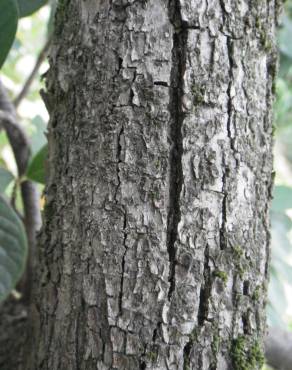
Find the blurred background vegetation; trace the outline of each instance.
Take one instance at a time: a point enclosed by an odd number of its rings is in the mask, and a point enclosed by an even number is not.
[[[272,254],[267,311],[269,325],[278,326],[292,331],[292,0],[285,2],[285,11],[281,18],[281,23],[278,33],[278,42],[280,54],[279,72],[276,84],[276,99],[274,111],[275,140],[274,155],[275,185],[274,190],[274,197],[271,209],[272,239]],[[42,7],[32,15],[20,19],[15,40],[1,71],[1,79],[8,92],[11,99],[17,102],[17,111],[20,121],[31,141],[32,154],[36,154],[46,142],[45,132],[48,119],[48,115],[39,93],[43,86],[43,75],[48,67],[47,61],[43,58],[44,50],[50,37],[53,9],[52,3]],[[21,214],[23,209],[19,187],[15,186],[15,180],[17,176],[17,168],[12,151],[4,130],[0,131],[0,193],[5,193],[8,198],[15,197],[17,211]],[[41,62],[27,93],[24,97],[19,95],[36,64]],[[40,192],[43,185],[39,184]]]
[[[268,302],[267,311],[269,324],[292,330],[292,1],[290,0],[285,3],[285,10],[281,18],[280,27],[278,31],[278,44],[280,56],[278,77],[276,83],[276,99],[274,109],[275,144],[274,149],[274,166],[275,174],[274,197],[271,209],[272,239],[272,254],[270,274],[270,280],[268,292]]]
[[[8,93],[11,100],[15,104],[20,123],[25,130],[30,142],[31,154],[33,158],[46,143],[46,128],[48,120],[48,114],[40,94],[40,90],[44,87],[44,80],[43,76],[48,68],[48,63],[46,59],[46,53],[51,31],[51,21],[55,8],[51,5],[47,5],[42,7],[36,12],[19,20],[15,40],[1,69],[1,80]],[[17,166],[13,152],[6,134],[5,130],[1,130],[0,135],[0,193],[4,193],[8,198],[15,197],[17,210],[21,215],[23,211],[22,200],[20,194],[20,187],[15,184],[17,177]],[[39,186],[40,194],[44,186],[40,182]],[[23,92],[24,86],[27,91]]]

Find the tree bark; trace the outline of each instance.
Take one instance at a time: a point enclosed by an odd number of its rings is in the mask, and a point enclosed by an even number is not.
[[[36,279],[31,317],[33,325],[26,370],[156,369],[163,370],[256,370],[262,365],[262,340],[265,330],[265,306],[269,256],[269,230],[268,211],[272,182],[272,128],[271,111],[276,61],[274,34],[277,4],[273,1],[115,0],[62,0],[59,5],[48,76],[46,102],[50,112],[49,137],[49,168],[43,229],[40,241],[40,268]]]

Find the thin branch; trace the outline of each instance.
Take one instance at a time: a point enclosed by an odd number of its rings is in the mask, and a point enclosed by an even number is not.
[[[25,173],[28,162],[30,156],[30,152],[28,139],[23,129],[16,120],[16,116],[11,112],[6,111],[2,110],[1,103],[0,104],[0,121],[2,125],[5,130],[12,148],[17,166],[19,178]],[[2,93],[3,87],[4,86],[0,85],[0,96]]]
[[[15,99],[13,103],[16,109],[27,94],[31,85],[34,80],[37,73],[42,63],[46,57],[50,45],[51,39],[48,39],[46,43],[41,51],[31,72],[21,90],[19,94]]]

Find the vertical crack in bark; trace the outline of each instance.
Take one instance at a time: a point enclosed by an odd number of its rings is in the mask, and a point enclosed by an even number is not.
[[[183,352],[183,370],[187,370],[190,369],[190,358],[191,350],[193,343],[192,339],[191,341],[190,339],[185,346]]]
[[[228,101],[227,106],[227,116],[228,114],[227,123],[227,133],[230,143],[230,147],[232,152],[233,152],[236,165],[236,168],[239,168],[239,162],[237,158],[237,152],[234,145],[234,140],[232,136],[231,129],[232,110],[233,111],[232,105],[232,101],[231,90],[233,78],[233,71],[234,63],[232,58],[233,46],[230,37],[226,37],[227,47],[228,51],[229,65],[229,82],[227,90]],[[227,218],[227,181],[229,170],[226,165],[226,164],[223,152],[223,163],[224,172],[222,178],[222,190],[223,194],[222,207],[222,222],[220,230],[220,249],[223,250],[227,248],[226,228]]]
[[[226,174],[227,170],[225,164],[224,153],[223,156],[223,165],[225,169],[225,170],[222,177],[223,188],[222,189],[223,194],[222,205],[222,221],[219,234],[219,239],[220,249],[222,250],[226,249],[227,246],[226,233],[227,212],[227,198],[226,183],[226,179],[227,175]]]
[[[234,138],[232,138],[231,131],[231,126],[232,104],[231,89],[233,78],[233,70],[234,66],[233,57],[233,50],[232,37],[230,36],[226,36],[227,47],[229,62],[229,83],[227,91],[228,99],[228,115],[227,128],[228,136],[230,140],[230,145],[231,149],[234,154],[234,158],[236,163],[236,168],[240,167],[239,166],[239,162],[237,156],[237,151],[234,144]],[[223,35],[226,35],[224,28],[225,25],[228,25],[227,19],[229,15],[226,11],[225,6],[225,4],[223,0],[219,0],[220,8],[221,6],[222,18],[222,24],[221,31]]]
[[[239,304],[237,289],[237,281],[238,277],[236,273],[233,275],[232,288],[232,304],[233,308],[232,317],[232,323],[231,325],[232,329],[231,336],[233,339],[234,335],[234,332],[236,327],[237,317],[236,313],[238,312],[238,302]]]
[[[190,364],[191,350],[196,339],[196,335],[194,335],[198,329],[204,325],[204,321],[208,319],[209,305],[209,301],[211,294],[212,281],[211,278],[211,273],[209,265],[209,246],[207,245],[205,249],[203,277],[203,282],[201,286],[200,292],[200,296],[198,312],[197,317],[198,326],[195,330],[190,336],[189,340],[186,344],[184,348],[183,354],[184,362],[183,369],[190,369]],[[200,368],[204,365],[201,364]]]
[[[228,116],[227,125],[227,129],[228,137],[230,141],[230,147],[233,153],[236,165],[236,168],[239,168],[239,163],[237,155],[238,153],[235,147],[234,143],[235,139],[232,137],[231,130],[231,122],[233,110],[232,103],[231,89],[233,80],[233,70],[234,66],[233,55],[233,45],[232,41],[230,37],[227,37],[227,44],[229,63],[229,82],[227,91],[228,99],[228,105],[227,112]]]
[[[171,0],[169,6],[170,21],[173,25],[174,29],[173,38],[172,61],[172,70],[170,92],[170,109],[173,117],[169,132],[172,147],[170,153],[169,164],[170,168],[169,173],[169,207],[167,225],[167,248],[169,256],[169,265],[170,263],[168,300],[170,300],[175,289],[176,249],[175,244],[177,239],[178,229],[178,224],[181,218],[180,205],[180,195],[182,187],[183,178],[182,173],[182,155],[183,151],[182,142],[182,134],[181,130],[184,117],[182,110],[183,78],[186,62],[187,29],[182,29],[182,21],[181,17],[180,4],[178,0],[173,1]]]
[[[127,218],[126,211],[124,215],[123,231],[124,235],[123,242],[124,252],[122,260],[122,272],[120,288],[119,297],[119,314],[121,317],[122,313],[122,302],[124,286],[124,281],[125,263],[125,259],[127,251],[127,247],[126,243],[127,235],[126,231],[127,223]]]
[[[126,230],[127,226],[127,214],[126,210],[124,206],[122,206],[123,208],[124,219],[123,220],[123,231],[122,229],[123,237],[123,243],[124,251],[122,259],[121,268],[122,266],[121,279],[119,295],[118,303],[119,309],[119,315],[122,315],[122,302],[124,286],[124,281],[125,263],[125,259],[127,251],[126,238],[127,240],[127,234]],[[117,154],[117,160],[118,158],[117,167],[117,172],[118,184],[116,189],[115,198],[116,203],[118,204],[117,195],[119,189],[121,185],[120,166],[122,162],[122,158],[121,157],[122,153],[122,149],[121,140],[124,134],[124,128],[122,127],[118,135]]]
[[[200,292],[200,297],[198,313],[198,324],[199,326],[203,326],[204,322],[207,318],[208,316],[208,312],[209,300],[211,292],[211,274],[209,264],[209,246],[207,245],[205,249],[204,269],[203,273],[204,281],[201,287]]]
[[[153,329],[152,341],[154,344],[159,334],[159,332],[161,329],[162,322],[160,321],[159,321],[156,326],[154,330]]]
[[[147,366],[145,362],[146,361],[142,361],[139,366],[139,370],[145,370]]]
[[[117,141],[117,176],[118,182],[115,193],[115,196],[114,196],[116,204],[118,203],[117,196],[118,191],[120,188],[121,183],[120,170],[120,165],[122,162],[121,155],[122,151],[121,138],[123,137],[124,133],[124,127],[122,126],[119,133],[118,132]]]
[[[224,35],[224,31],[223,27],[225,24],[226,16],[226,12],[224,4],[224,1],[223,0],[219,0],[220,8],[221,6],[222,18],[222,25],[223,25],[221,29],[221,31]]]
[[[249,312],[247,311],[248,312],[243,312],[241,316],[243,331],[244,334],[247,335],[251,334],[249,323]]]

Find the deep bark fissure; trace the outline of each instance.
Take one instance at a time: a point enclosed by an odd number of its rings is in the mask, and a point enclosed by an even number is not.
[[[127,234],[126,230],[127,224],[127,216],[125,213],[124,217],[123,234],[124,232],[123,246],[125,249],[125,251],[123,255],[122,264],[122,271],[121,284],[119,298],[119,312],[121,316],[122,312],[123,306],[122,308],[123,301],[124,283],[125,266],[126,262],[127,246],[126,242],[127,238]]]
[[[232,288],[232,304],[234,308],[233,310],[232,317],[232,337],[234,337],[234,332],[237,316],[236,318],[236,313],[238,309],[238,304],[239,302],[238,297],[237,286],[236,288],[238,278],[237,274],[235,274],[233,275]]]
[[[123,246],[125,250],[124,251],[122,259],[121,268],[122,266],[121,276],[121,280],[119,296],[119,313],[121,316],[122,312],[122,304],[124,287],[124,283],[125,265],[126,261],[124,260],[126,259],[127,247],[126,243],[127,235],[126,229],[127,227],[127,217],[126,210],[124,216],[123,231],[123,235],[124,233],[123,240]]]
[[[209,246],[207,245],[205,249],[204,255],[205,257],[204,262],[203,279],[204,277],[203,284],[200,290],[200,297],[198,313],[198,325],[199,327],[203,326],[205,320],[207,319],[208,315],[209,298],[210,298],[212,280],[211,282],[211,275],[209,263]]]
[[[183,365],[183,370],[188,370],[190,367],[190,359],[191,351],[193,343],[193,341],[189,340],[191,341],[188,341],[184,348],[183,355],[183,360],[184,358]]]
[[[120,169],[120,165],[122,162],[121,156],[122,152],[122,147],[121,140],[124,134],[124,127],[122,126],[119,133],[118,132],[117,141],[117,175],[118,183],[117,185],[115,197],[116,203],[118,203],[117,199],[117,193],[119,189],[121,184]]]
[[[243,331],[245,335],[251,334],[250,333],[249,316],[249,312],[247,311],[242,314],[242,319]]]
[[[175,288],[176,249],[175,243],[177,239],[178,229],[178,225],[181,217],[180,206],[180,196],[182,188],[183,179],[182,164],[182,156],[183,152],[182,141],[182,134],[181,130],[184,117],[182,110],[183,80],[183,76],[186,65],[186,54],[187,30],[181,28],[182,22],[179,1],[176,1],[174,5],[169,7],[170,20],[174,27],[172,59],[172,71],[170,93],[170,109],[173,113],[173,120],[171,124],[169,133],[172,147],[169,162],[170,167],[169,176],[169,205],[167,225],[167,248],[169,256],[169,285],[168,298],[170,301]],[[172,10],[174,13],[180,19],[172,19]],[[176,22],[181,26],[176,32],[175,27]]]
[[[154,344],[158,336],[158,333],[162,324],[162,323],[160,320],[157,324],[156,328],[153,330],[152,341]]]
[[[147,365],[146,364],[143,360],[140,364],[139,369],[140,370],[145,370]]]
[[[209,300],[211,295],[212,279],[211,274],[211,270],[209,264],[210,259],[209,252],[209,246],[207,245],[205,249],[204,256],[203,282],[200,291],[199,301],[199,305],[197,317],[197,326],[194,331],[190,337],[189,341],[185,345],[183,353],[184,363],[183,370],[186,370],[190,368],[190,362],[191,350],[193,345],[195,341],[195,332],[200,330],[203,326],[205,321],[208,317],[209,307]]]
[[[233,105],[232,101],[231,90],[234,78],[233,75],[234,62],[233,59],[233,42],[231,38],[227,36],[227,45],[229,64],[229,76],[230,80],[228,86],[227,92],[228,98],[228,105],[227,110],[228,114],[227,125],[227,131],[228,137],[230,141],[230,147],[235,159],[236,169],[240,168],[239,167],[239,162],[237,156],[237,150],[236,150],[234,141],[235,141],[234,137],[232,137],[231,128],[231,123],[233,111]]]
[[[154,81],[154,85],[159,86],[161,86],[168,87],[168,86],[167,82],[161,81]]]
[[[226,124],[227,131],[227,135],[229,139],[230,143],[230,148],[234,156],[236,167],[236,169],[239,168],[239,162],[237,156],[237,152],[234,145],[234,139],[231,132],[231,125],[233,109],[231,90],[233,82],[233,72],[234,64],[232,54],[232,49],[233,47],[231,38],[227,36],[226,38],[228,54],[229,66],[229,81],[227,91],[228,100],[227,105],[227,126]],[[222,222],[220,230],[220,249],[223,250],[227,248],[226,223],[227,225],[227,206],[228,198],[227,185],[229,169],[226,165],[226,162],[223,153],[223,164],[224,170],[222,178],[222,190],[223,194],[222,205]],[[225,5],[221,4],[223,16],[224,20],[224,6]]]
[[[249,296],[247,295],[249,295],[249,291],[250,283],[249,281],[244,281],[243,286],[243,295]]]
[[[121,267],[122,265],[121,280],[120,286],[119,299],[119,315],[123,314],[122,313],[122,304],[123,294],[124,278],[125,262],[125,253],[123,256]]]
[[[126,232],[127,224],[127,213],[125,208],[123,205],[123,227],[122,231],[123,235],[123,244],[124,252],[122,257],[121,268],[122,269],[121,274],[121,278],[119,296],[118,302],[119,310],[119,315],[122,315],[122,305],[124,286],[125,262],[126,264],[125,258],[126,260],[127,247],[126,243],[127,235],[127,230]],[[117,173],[118,183],[115,196],[115,200],[118,205],[117,194],[121,185],[120,166],[123,162],[121,157],[123,148],[121,142],[122,138],[124,134],[124,127],[122,126],[118,135],[117,142],[118,140],[117,147]]]
[[[227,169],[225,167],[225,171],[223,172],[222,181],[222,190],[223,194],[222,205],[222,218],[219,236],[219,242],[221,251],[222,250],[226,249],[227,245],[226,234],[227,211],[227,202],[226,183],[226,177],[227,177],[226,173]],[[224,154],[223,157],[223,165],[225,166]]]

